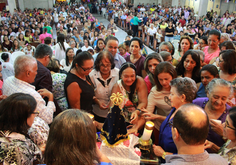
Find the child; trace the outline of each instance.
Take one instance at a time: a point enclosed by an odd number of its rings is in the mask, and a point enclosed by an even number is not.
[[[127,52],[126,47],[124,44],[120,44],[118,48],[119,49],[119,53],[117,54],[119,54],[123,57],[125,58],[126,57],[129,55],[131,55]]]
[[[31,56],[35,55],[34,54],[34,50],[31,45],[27,43],[26,46],[26,48],[24,50],[25,54]]]
[[[162,32],[162,30],[160,28],[156,34],[156,38],[158,43],[161,43],[161,37],[163,37]]]

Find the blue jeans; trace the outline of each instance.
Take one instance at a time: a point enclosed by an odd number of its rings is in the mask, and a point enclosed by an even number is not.
[[[173,39],[173,37],[171,37],[165,36],[165,42],[169,42],[167,41],[171,42]]]

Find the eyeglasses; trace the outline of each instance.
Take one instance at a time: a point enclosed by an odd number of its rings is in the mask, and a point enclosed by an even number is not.
[[[36,111],[31,114],[36,114],[37,117],[39,115],[39,111]]]
[[[109,68],[111,68],[111,64],[104,65],[102,62],[100,65],[100,67]]]
[[[169,127],[172,128],[173,127],[174,128],[173,124],[173,120],[170,120],[168,123]],[[181,135],[180,131],[175,127],[177,130],[179,134],[180,135]]]
[[[92,70],[94,67],[84,69],[84,68],[79,65],[80,69],[81,67],[84,72]]]
[[[227,127],[233,130],[234,130],[236,129],[230,126],[229,125],[229,124],[227,120],[225,120],[225,127]]]

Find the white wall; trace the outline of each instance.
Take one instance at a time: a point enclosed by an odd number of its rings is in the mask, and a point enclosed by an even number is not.
[[[194,3],[194,9],[195,15],[197,13],[199,13],[200,0],[195,0]],[[197,15],[198,15],[199,14],[197,14]]]
[[[53,0],[18,0],[19,2],[19,6],[21,10],[24,10],[26,8],[30,9],[37,8],[44,8],[48,9],[51,8],[52,10],[53,6]]]
[[[140,2],[142,4],[143,2],[145,6],[147,3],[151,4],[155,3],[157,5],[158,4],[158,0],[134,0],[134,4],[135,8]],[[161,2],[160,1],[160,3],[161,3]]]
[[[13,14],[14,10],[16,7],[16,5],[15,0],[8,0],[8,4],[10,13]]]

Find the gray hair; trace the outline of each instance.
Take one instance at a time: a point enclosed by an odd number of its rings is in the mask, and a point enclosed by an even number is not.
[[[228,96],[231,96],[232,95],[234,91],[232,86],[231,83],[223,79],[219,78],[215,78],[211,80],[206,87],[206,93],[211,93],[214,89],[216,86],[227,87],[228,87],[230,91],[230,95]]]
[[[172,51],[171,55],[173,55],[175,50],[174,51],[174,46],[169,42],[161,42],[159,46],[159,51],[160,53],[160,49],[162,45],[166,45],[170,51]]]
[[[203,63],[205,58],[205,53],[201,50],[194,50],[196,53],[200,55],[200,59]]]
[[[196,82],[190,78],[186,77],[178,77],[180,78],[176,78],[171,81],[170,84],[171,87],[175,87],[177,91],[178,94],[180,95],[184,94],[186,97],[186,101],[190,103],[194,100],[196,96],[197,90]]]
[[[37,62],[35,58],[31,56],[23,55],[22,56],[18,56],[14,62],[14,66],[15,76],[16,76],[25,71],[26,71],[27,68],[31,68],[32,67],[32,63],[35,62]]]
[[[45,44],[39,44],[36,49],[34,56],[37,60],[37,57],[39,59],[44,58],[44,57],[49,55],[51,58],[53,53],[51,47]]]
[[[221,39],[223,36],[226,40],[224,41],[231,41],[230,36],[228,33],[221,33]]]

